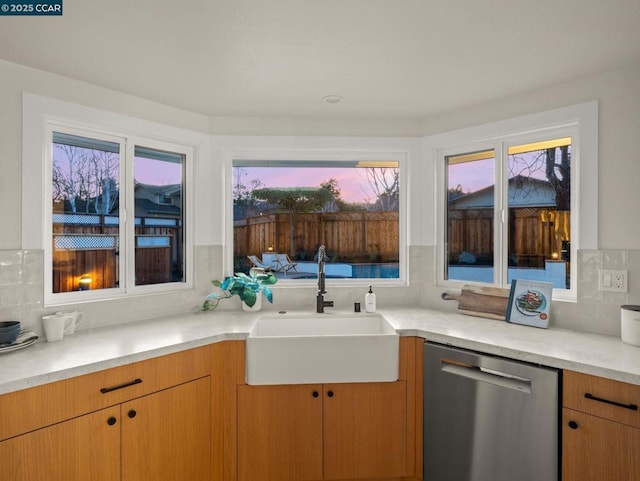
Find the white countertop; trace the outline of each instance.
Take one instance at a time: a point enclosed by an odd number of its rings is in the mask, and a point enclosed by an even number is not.
[[[247,313],[240,311],[220,310],[206,313],[188,314],[99,329],[81,330],[59,342],[49,343],[39,340],[36,344],[21,350],[0,354],[0,394],[6,393],[204,345],[222,341],[245,339],[259,313]],[[619,338],[552,328],[540,329],[481,318],[420,308],[395,308],[378,310],[403,336],[416,336],[432,341],[529,362],[596,375],[640,385],[640,347],[625,344]],[[338,315],[346,312],[331,311]]]

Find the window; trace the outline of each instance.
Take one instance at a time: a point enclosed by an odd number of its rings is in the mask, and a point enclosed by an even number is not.
[[[147,292],[154,287],[187,285],[186,269],[185,200],[186,171],[191,155],[190,150],[183,147],[80,130],[49,123],[50,154],[46,160],[50,174],[47,181],[50,194],[50,250],[45,249],[48,266],[46,277],[52,303],[77,301],[134,292]]]
[[[482,132],[487,139],[462,142],[461,146],[438,149],[437,157],[441,174],[440,205],[439,283],[477,283],[507,287],[514,278],[553,282],[555,298],[575,298],[576,270],[575,262],[578,245],[588,249],[596,242],[597,210],[593,209],[592,196],[597,199],[596,152],[587,152],[584,132],[595,129],[597,113],[594,104],[584,104],[577,109],[581,114],[577,120],[573,111],[570,120],[552,127],[522,129],[500,137],[491,137],[491,128],[480,128],[454,133],[459,139]],[[563,110],[549,112],[547,117],[562,117]],[[505,122],[498,126],[504,131]]]
[[[118,257],[120,246],[120,160],[123,143],[115,139],[80,136],[53,130],[51,149],[51,185],[52,293],[59,293],[115,288],[119,285],[119,267]]]
[[[232,158],[233,233],[233,262],[235,271],[247,271],[253,267],[271,269],[283,281],[296,281],[317,278],[317,252],[320,245],[325,245],[329,260],[325,265],[326,279],[341,279],[350,282],[369,279],[384,279],[388,281],[397,281],[403,278],[401,239],[401,177],[399,155],[392,159],[371,157],[346,160],[337,155],[328,160],[300,160],[283,157],[255,161],[254,153],[252,159]]]
[[[566,289],[570,287],[570,221],[571,137],[507,147],[506,162],[496,168],[496,157],[494,149],[446,156],[447,188],[447,214],[445,279],[463,281],[493,283],[496,275],[494,252],[500,252],[500,235],[494,235],[494,221],[496,212],[506,212],[506,218],[499,222],[506,232],[507,282],[517,277],[552,282],[555,288]],[[494,185],[500,185],[506,176],[506,188],[503,195]],[[501,173],[496,184],[496,173]],[[495,200],[505,198],[502,204]]]
[[[184,250],[184,211],[183,202],[184,194],[185,162],[186,154],[160,150],[136,145],[134,151],[135,232],[135,285],[146,285],[185,281]]]

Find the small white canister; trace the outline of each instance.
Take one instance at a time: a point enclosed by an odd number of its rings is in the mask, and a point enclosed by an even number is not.
[[[640,305],[621,305],[621,338],[623,342],[634,345],[640,346]]]

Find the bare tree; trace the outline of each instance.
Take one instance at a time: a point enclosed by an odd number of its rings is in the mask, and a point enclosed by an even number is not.
[[[93,172],[91,191],[95,193],[95,212],[101,214],[109,214],[114,205],[118,195],[117,181],[118,167],[118,156],[112,152],[92,150],[91,160],[91,164]]]
[[[85,213],[91,213],[108,214],[113,207],[118,195],[118,162],[119,158],[117,153],[85,148],[56,142],[54,151],[58,155],[54,157],[52,172],[53,202],[67,202],[70,210],[74,213],[78,212],[80,203]]]
[[[253,195],[254,191],[262,187],[263,183],[258,179],[252,179],[246,184],[244,179],[248,176],[246,170],[240,167],[235,167],[233,170],[233,184],[232,189],[234,218],[235,220],[242,219],[250,216],[252,211],[256,206],[256,201]]]
[[[545,150],[545,174],[555,191],[556,208],[561,211],[570,211],[570,152],[569,145]],[[560,155],[556,155],[556,149]]]
[[[570,173],[570,146],[561,146],[518,155],[509,155],[509,178],[519,178],[523,183],[531,178],[546,179],[554,189],[556,209],[560,211],[570,211],[570,184],[571,180]],[[530,181],[520,187],[535,190],[535,184]]]
[[[371,167],[364,170],[367,182],[374,193],[377,197],[373,205],[374,210],[387,211],[394,211],[399,209],[399,168],[377,167]]]
[[[86,189],[85,183],[86,179],[83,173],[86,168],[86,158],[83,151],[85,150],[78,147],[64,144],[56,144],[56,146],[61,152],[64,159],[54,159],[52,184],[53,188],[53,199],[69,203],[70,208],[73,213],[77,213],[77,201]]]

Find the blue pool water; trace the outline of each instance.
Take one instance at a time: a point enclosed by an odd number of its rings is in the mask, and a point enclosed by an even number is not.
[[[392,278],[399,278],[399,264],[352,264],[353,272],[353,278],[383,278],[387,279]]]
[[[399,264],[395,263],[377,264],[339,264],[326,263],[326,279],[343,279],[347,278],[358,279],[399,279]],[[312,262],[298,262],[296,270],[285,274],[276,272],[276,276],[282,279],[317,279],[317,264]]]

